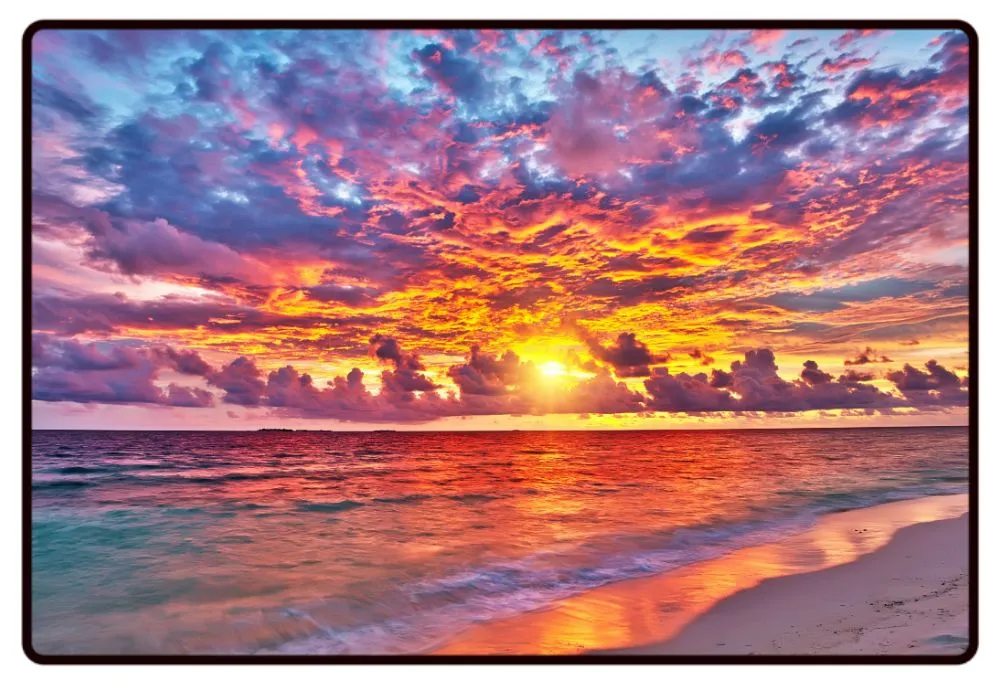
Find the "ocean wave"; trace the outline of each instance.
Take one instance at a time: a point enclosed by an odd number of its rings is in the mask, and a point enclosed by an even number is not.
[[[62,479],[61,480],[39,481],[32,482],[32,491],[36,490],[41,491],[55,489],[81,489],[95,486],[97,483],[93,481]]]
[[[364,506],[364,503],[353,500],[342,500],[340,501],[325,502],[307,501],[300,501],[296,502],[296,507],[299,511],[308,512],[335,512],[353,509]]]
[[[44,472],[61,475],[90,475],[95,477],[87,479],[87,485],[114,485],[125,484],[148,485],[215,485],[231,482],[276,480],[286,478],[302,478],[306,480],[337,482],[345,480],[347,476],[335,473],[320,474],[304,469],[294,469],[259,471],[235,471],[194,475],[189,475],[183,468],[145,465],[130,466],[120,468],[108,467],[74,466],[54,469],[46,469]],[[47,483],[70,482],[64,480],[40,481]],[[130,471],[143,471],[142,475]]]
[[[967,491],[967,448],[961,434],[933,443],[914,433],[915,457],[877,431],[841,434],[857,439],[834,450],[825,434],[802,448],[808,433],[738,434],[749,443],[795,445],[788,453],[760,446],[749,461],[735,463],[730,480],[708,482],[708,475],[729,474],[720,451],[699,444],[712,436],[699,433],[689,455],[706,454],[706,468],[692,467],[687,448],[675,448],[675,433],[658,437],[662,444],[624,435],[621,447],[579,444],[583,437],[567,437],[566,449],[548,450],[543,443],[503,445],[498,437],[467,438],[453,454],[432,436],[374,455],[381,442],[342,437],[310,444],[269,442],[266,448],[202,435],[183,443],[171,435],[113,460],[104,446],[49,459],[46,453],[59,445],[39,446],[35,461],[33,550],[47,561],[34,566],[41,607],[57,618],[77,598],[106,594],[125,607],[148,588],[163,589],[174,619],[143,623],[163,641],[159,651],[344,653],[365,654],[416,652],[435,648],[472,625],[537,610],[601,586],[666,572],[808,529],[820,515],[897,500]],[[238,614],[199,584],[174,584],[190,570],[191,575],[243,587]],[[106,619],[127,648],[137,648],[136,616],[129,608]],[[66,629],[52,619],[53,632],[71,649],[90,639],[112,652],[110,637]],[[198,625],[183,622],[193,591],[197,596]],[[259,589],[287,579],[289,590],[269,594]],[[251,558],[280,567],[264,572],[245,565]],[[848,456],[834,463],[808,457],[830,452]],[[524,448],[559,459],[523,459]],[[65,583],[65,569],[79,569],[78,584]],[[143,584],[104,582],[116,574]]]
[[[46,472],[63,475],[80,475],[98,473],[106,473],[113,472],[117,469],[98,466],[70,466],[57,468],[47,469]]]
[[[446,497],[451,500],[464,503],[471,504],[483,503],[499,499],[501,499],[501,496],[475,493],[474,493],[468,493],[470,494],[452,495],[447,495]]]
[[[412,494],[396,497],[390,497],[374,498],[373,501],[378,503],[389,504],[403,504],[414,503],[424,501],[432,498],[432,495],[422,494]]]
[[[934,484],[893,490],[841,491],[811,494],[806,505],[763,511],[754,520],[722,521],[633,536],[617,536],[589,541],[565,552],[545,551],[506,562],[464,569],[440,578],[426,580],[400,587],[394,595],[379,596],[377,614],[392,617],[352,626],[326,625],[321,617],[326,613],[322,605],[294,610],[317,625],[316,634],[267,647],[268,651],[291,653],[378,654],[425,651],[476,623],[491,621],[545,608],[560,600],[609,584],[666,572],[726,555],[742,548],[774,542],[810,528],[822,515],[924,496],[950,494],[964,491],[958,487]]]

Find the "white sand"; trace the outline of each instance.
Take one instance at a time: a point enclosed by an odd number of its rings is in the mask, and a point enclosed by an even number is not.
[[[814,572],[769,579],[725,598],[688,625],[675,638],[653,645],[623,649],[615,653],[694,655],[700,654],[889,655],[926,654],[962,654],[969,646],[968,539],[968,514],[957,518],[916,524],[900,530],[887,545],[846,564]]]

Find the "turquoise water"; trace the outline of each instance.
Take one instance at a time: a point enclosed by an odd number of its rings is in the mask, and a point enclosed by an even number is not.
[[[32,569],[33,645],[41,653],[251,653],[271,651],[374,654],[426,650],[473,624],[542,608],[560,599],[608,583],[660,572],[803,530],[824,513],[928,495],[968,491],[968,430],[964,428],[755,431],[440,433],[213,432],[104,432],[34,431],[32,438]]]

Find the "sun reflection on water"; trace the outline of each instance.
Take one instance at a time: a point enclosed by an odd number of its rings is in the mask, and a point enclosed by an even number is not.
[[[950,495],[903,501],[827,516],[811,529],[779,543],[746,548],[720,558],[682,568],[666,574],[606,586],[562,601],[551,609],[475,627],[434,651],[439,654],[505,653],[510,654],[568,654],[653,643],[672,638],[688,623],[725,597],[770,578],[825,569],[854,560],[885,545],[900,528],[917,523],[955,517],[968,510],[968,495]]]

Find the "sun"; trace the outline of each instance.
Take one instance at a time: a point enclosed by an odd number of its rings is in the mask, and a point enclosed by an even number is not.
[[[563,363],[556,361],[548,361],[540,364],[538,367],[542,375],[551,378],[561,377],[567,375],[567,369]]]

